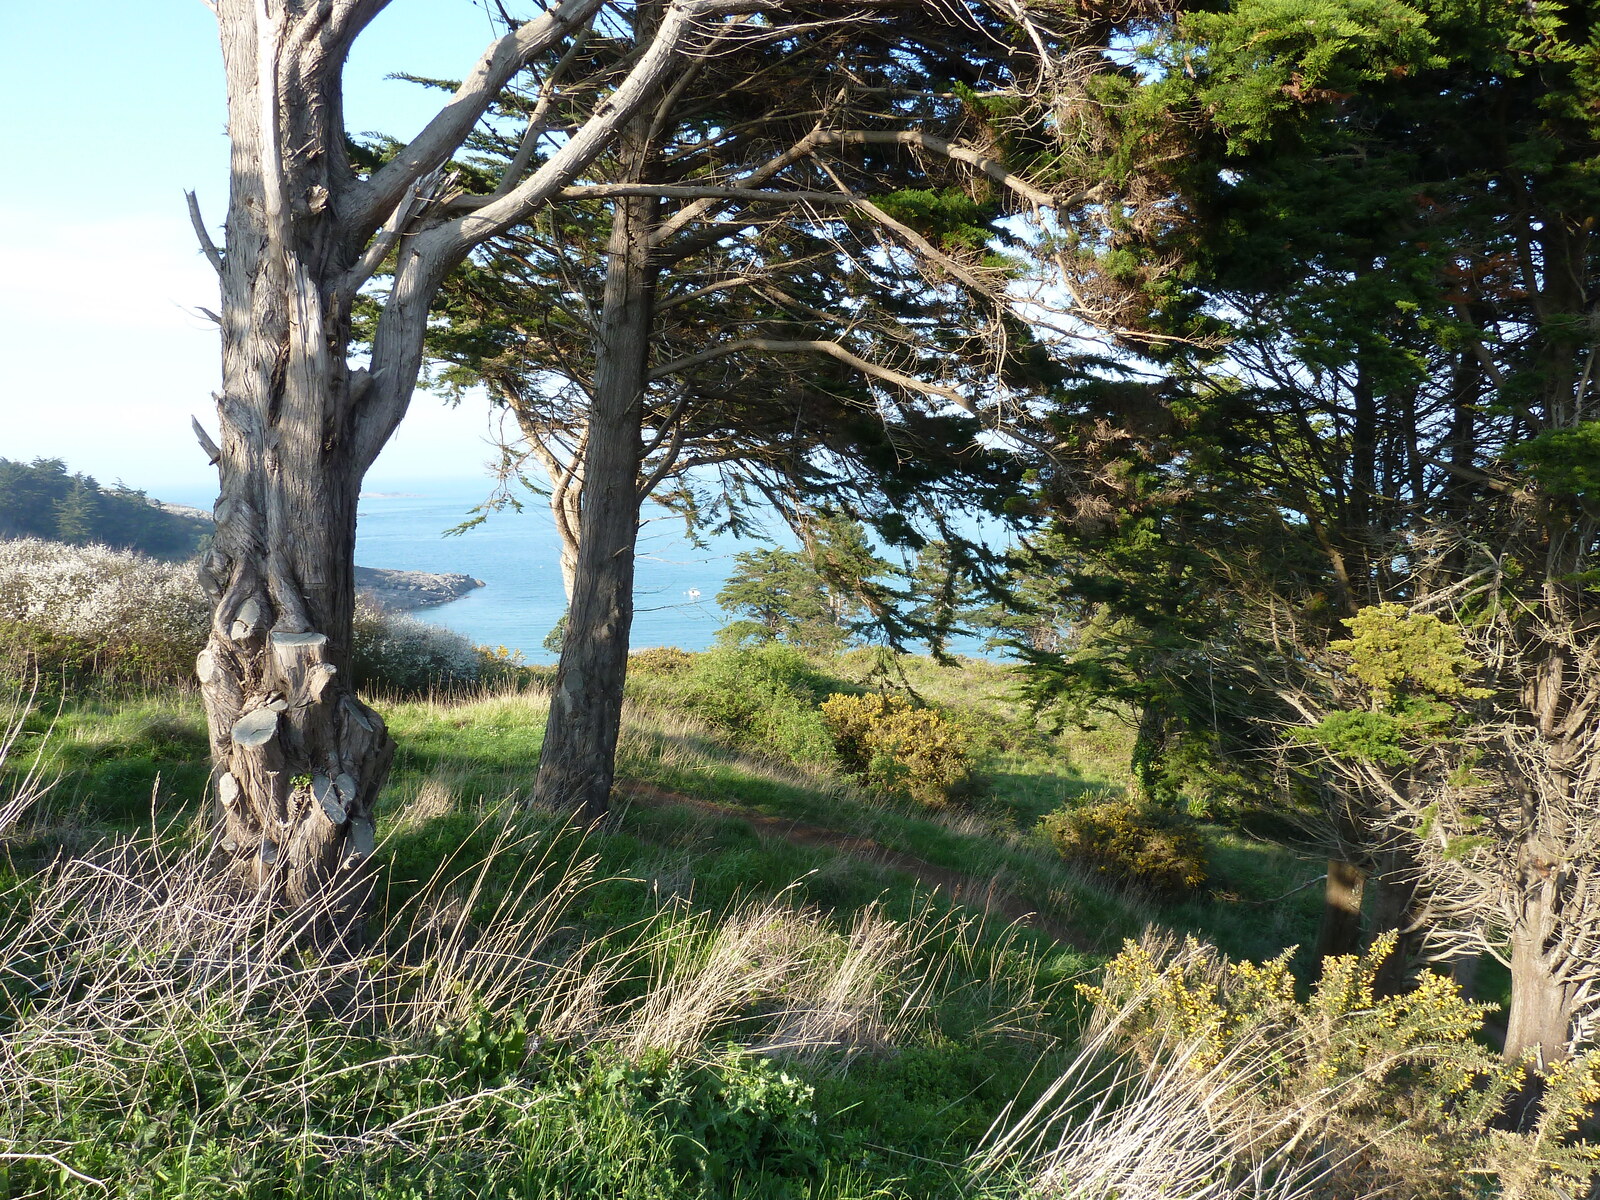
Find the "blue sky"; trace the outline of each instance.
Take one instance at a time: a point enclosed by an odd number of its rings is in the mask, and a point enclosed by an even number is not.
[[[195,189],[212,228],[219,227],[226,206],[227,154],[223,84],[214,18],[200,0],[105,0],[68,4],[47,0],[0,0],[0,44],[6,47],[6,70],[0,73],[0,161],[8,164],[0,209],[0,458],[57,457],[107,483],[117,480],[160,496],[162,489],[203,487],[216,481],[188,429],[191,413],[215,429],[212,396],[219,382],[216,328],[194,311],[217,306],[215,279],[196,249],[182,193]],[[356,44],[346,75],[349,127],[408,136],[423,124],[436,101],[412,85],[384,79],[392,71],[457,78],[487,43],[493,31],[478,0],[395,0]],[[453,411],[420,392],[400,432],[368,478],[376,483],[414,478],[471,478],[491,456],[484,405]]]

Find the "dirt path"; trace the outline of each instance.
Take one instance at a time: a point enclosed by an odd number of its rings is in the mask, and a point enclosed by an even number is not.
[[[1089,940],[1063,922],[1044,915],[1018,895],[999,890],[994,879],[983,879],[940,867],[906,853],[890,849],[874,841],[833,830],[662,789],[643,783],[632,782],[618,785],[619,798],[644,808],[688,808],[714,815],[743,820],[764,836],[780,839],[799,846],[823,848],[910,875],[950,900],[1034,929],[1075,950],[1093,952]]]

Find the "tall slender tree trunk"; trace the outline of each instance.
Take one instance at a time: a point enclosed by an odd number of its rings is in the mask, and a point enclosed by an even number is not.
[[[599,335],[592,412],[582,471],[583,486],[578,555],[566,630],[534,792],[543,802],[579,811],[592,821],[606,813],[614,773],[633,610],[634,567],[641,499],[638,489],[643,450],[641,427],[656,279],[648,248],[657,201],[650,197],[629,197],[615,201]],[[646,150],[644,122],[636,121],[622,137],[623,162],[641,161]]]

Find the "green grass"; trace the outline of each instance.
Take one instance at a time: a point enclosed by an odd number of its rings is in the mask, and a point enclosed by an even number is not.
[[[96,694],[58,703],[39,701],[30,716],[8,762],[0,763],[0,784],[36,766],[44,781],[55,781],[43,806],[49,821],[34,827],[38,836],[12,849],[48,859],[58,848],[77,846],[107,830],[126,831],[193,810],[209,781],[208,742],[203,712],[197,697],[176,691],[151,694]]]
[[[1042,813],[1128,786],[1112,764],[1117,732],[1056,735],[1033,721],[993,663],[953,668],[909,659],[906,681],[972,732],[981,790],[970,805],[937,810],[872,795],[825,769],[804,770],[672,705],[670,680],[636,686],[618,759],[623,782],[824,828],[996,886],[1073,930],[1091,954],[951,902],[913,874],[847,853],[763,834],[737,814],[659,802],[623,804],[607,827],[581,836],[560,815],[526,804],[544,726],[545,702],[536,691],[381,705],[400,748],[380,808],[382,876],[373,925],[408,932],[389,954],[424,982],[439,971],[415,932],[463,915],[469,941],[548,901],[571,871],[584,872],[529,975],[531,994],[462,981],[455,1023],[403,1029],[375,1016],[343,1024],[320,998],[283,1027],[283,1001],[229,999],[155,1013],[148,1045],[87,1025],[52,1034],[80,1057],[46,1069],[32,1107],[6,1109],[0,1144],[72,1147],[72,1165],[128,1196],[420,1196],[856,1197],[970,1195],[969,1158],[1006,1105],[1028,1103],[1070,1057],[1082,1018],[1074,984],[1150,920],[1211,934],[1230,951],[1275,950],[1315,910],[1314,889],[1287,906],[1255,904],[1292,887],[1308,869],[1279,850],[1214,831],[1217,895],[1167,909],[1092,884],[1053,854],[1035,831]],[[750,1052],[780,993],[755,988],[689,1049],[666,1054],[624,1051],[619,1013],[660,993],[662,972],[690,970],[755,906],[774,905],[841,954],[867,913],[911,939],[914,955],[880,971],[882,1042],[855,1055],[824,1052],[794,1062]],[[79,851],[150,822],[152,793],[158,822],[198,817],[207,774],[203,715],[192,696],[160,695],[70,700],[53,723],[35,714],[31,730],[58,785],[7,848],[19,885],[10,895],[12,926],[39,903],[31,874],[64,846]],[[587,1033],[545,1036],[534,992],[571,964],[609,972],[595,985],[609,1015]],[[100,1192],[32,1159],[0,1165],[0,1197],[47,1179],[60,1194]],[[870,661],[850,656],[805,668],[815,692],[866,688]],[[349,1139],[437,1108],[447,1116],[354,1153]],[[95,978],[129,972],[125,933],[93,953]],[[23,1028],[38,1002],[12,999],[12,1027]]]
[[[1323,890],[1313,882],[1326,870],[1326,862],[1299,856],[1280,846],[1250,838],[1237,832],[1213,827],[1207,832],[1211,848],[1211,877],[1205,894],[1162,909],[1161,923],[1201,937],[1232,957],[1263,961],[1291,946],[1299,948],[1293,963],[1303,979],[1311,972],[1315,938],[1322,910]]]

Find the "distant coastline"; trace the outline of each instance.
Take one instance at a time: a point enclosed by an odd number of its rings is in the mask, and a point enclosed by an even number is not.
[[[355,584],[358,592],[365,594],[384,609],[405,611],[434,607],[455,601],[476,589],[487,586],[484,581],[463,573],[438,573],[372,568],[357,566],[355,570]]]

